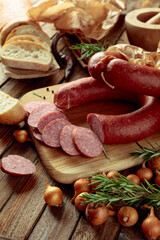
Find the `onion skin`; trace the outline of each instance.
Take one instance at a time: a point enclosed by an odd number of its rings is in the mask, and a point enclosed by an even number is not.
[[[150,209],[151,209],[149,214],[146,219],[142,222],[141,227],[143,233],[147,239],[152,240],[156,240],[160,235],[160,220],[155,216],[153,207],[150,207]]]
[[[116,176],[120,173],[118,171],[114,170],[113,171],[109,171],[106,176],[107,178],[112,179],[110,178],[114,178],[118,180],[120,179],[117,177]]]
[[[138,185],[140,185],[141,182],[139,177],[137,175],[133,174],[129,174],[126,178],[132,182]]]
[[[62,206],[63,202],[62,197],[62,192],[60,188],[55,186],[50,186],[48,182],[48,179],[46,179],[46,189],[44,195],[44,199],[46,203],[50,206],[54,206],[58,207]]]
[[[33,141],[29,138],[27,131],[25,130],[15,130],[13,133],[14,136],[17,142],[22,143],[29,141]]]
[[[142,167],[138,170],[136,174],[140,179],[143,183],[145,183],[145,179],[149,182],[152,178],[153,177],[153,173],[151,169],[146,167],[145,164],[145,162],[143,162],[142,165]]]
[[[148,167],[154,170],[155,172],[156,170],[160,171],[160,156],[156,157],[155,157],[148,161]]]
[[[155,178],[154,183],[158,185],[159,187],[160,185],[160,175],[157,175]]]
[[[101,225],[105,222],[106,222],[109,216],[117,215],[116,214],[116,212],[114,211],[109,210],[104,204],[97,206],[97,205],[93,203],[89,203],[86,208],[85,213],[85,215],[87,219],[93,226],[97,226]]]
[[[74,202],[75,199],[80,193],[85,192],[89,193],[90,191],[90,184],[89,186],[90,182],[89,179],[85,179],[85,178],[83,179],[79,179],[75,181],[74,185],[74,189],[75,193],[72,199],[71,198],[71,202]]]
[[[85,210],[87,206],[87,204],[84,204],[82,205],[83,202],[87,200],[87,199],[83,197],[83,194],[87,192],[82,192],[84,193],[81,193],[75,198],[74,203],[76,208],[80,211],[85,211]]]
[[[139,217],[137,211],[137,210],[132,207],[128,206],[123,206],[125,207],[121,207],[120,210],[119,210],[117,215],[119,223],[123,226],[128,227],[135,225],[137,222]]]

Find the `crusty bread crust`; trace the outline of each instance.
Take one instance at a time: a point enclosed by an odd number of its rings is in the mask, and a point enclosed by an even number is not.
[[[29,41],[36,42],[40,44],[49,51],[51,51],[51,48],[47,42],[46,42],[41,38],[37,36],[33,35],[18,35],[16,36],[15,36],[11,38],[10,38],[6,41],[5,41],[4,45],[7,44],[12,43],[10,42],[21,41],[25,40]]]
[[[25,110],[22,105],[18,99],[14,98],[7,94],[1,91],[0,92],[0,124],[10,125],[14,125],[19,123],[23,121],[27,116],[27,114]]]
[[[11,38],[18,35],[33,35],[37,36],[41,38],[45,41],[50,45],[50,40],[49,36],[45,33],[39,25],[32,25],[26,24],[28,25],[24,25],[16,27],[9,33],[6,39],[7,42],[10,38]]]

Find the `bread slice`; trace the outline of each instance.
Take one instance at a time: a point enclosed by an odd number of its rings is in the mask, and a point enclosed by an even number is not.
[[[51,48],[48,43],[41,38],[37,36],[33,35],[19,35],[9,38],[6,42],[5,40],[5,44],[9,44],[9,43],[17,41],[21,41],[26,40],[39,43],[40,44],[49,51],[51,51]]]
[[[1,59],[3,64],[9,67],[15,68],[26,69],[33,69],[39,71],[47,71],[50,69],[52,61],[52,54],[44,48],[38,43],[25,40],[21,41],[17,41],[6,44],[2,47],[0,52],[1,54]]]
[[[41,38],[50,45],[51,44],[49,36],[44,32],[40,26],[36,25],[31,25],[27,24],[29,25],[22,25],[15,28],[9,33],[6,39],[7,42],[10,38],[11,38],[18,35],[33,35],[37,36]]]
[[[17,124],[21,122],[26,118],[27,114],[25,110],[22,105],[18,99],[14,98],[7,94],[2,91],[0,91],[0,122],[1,124],[12,125]]]

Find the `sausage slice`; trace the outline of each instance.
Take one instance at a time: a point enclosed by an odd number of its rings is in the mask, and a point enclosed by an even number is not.
[[[2,158],[1,165],[1,170],[6,173],[8,174],[15,175],[26,175],[33,174],[36,170],[36,168],[34,164],[29,160],[28,159],[18,155],[9,155],[6,157]]]
[[[68,120],[66,116],[63,112],[57,111],[53,111],[55,112],[51,112],[43,116],[39,121],[37,127],[40,132],[42,132],[42,131],[47,124],[51,121],[58,118],[63,118],[67,120]]]
[[[28,125],[32,127],[37,127],[39,120],[45,115],[50,112],[56,111],[60,111],[59,110],[55,105],[56,104],[51,103],[47,103],[42,105],[41,105],[34,109],[30,114],[28,118]]]
[[[102,144],[95,133],[90,129],[82,127],[78,127],[74,129],[72,134],[73,138],[73,141],[76,147],[84,156],[89,157],[95,157],[101,154],[102,152]]]
[[[72,156],[76,156],[81,154],[80,153],[76,148],[73,141],[72,134],[73,131],[76,127],[77,129],[77,126],[70,124],[71,125],[66,125],[62,130],[60,134],[60,144],[63,150],[68,154]]]
[[[72,124],[69,121],[62,118],[58,118],[60,119],[56,119],[48,123],[44,128],[42,132],[42,138],[45,144],[51,147],[60,147],[60,133],[65,125]]]

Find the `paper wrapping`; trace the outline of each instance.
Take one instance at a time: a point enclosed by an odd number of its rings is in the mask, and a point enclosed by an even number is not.
[[[83,37],[89,39],[99,40],[108,35],[110,31],[114,26],[117,22],[121,13],[126,7],[126,0],[49,0],[42,3],[37,6],[31,8],[27,13],[32,20],[53,23],[56,29],[63,32],[70,33],[78,34]]]

